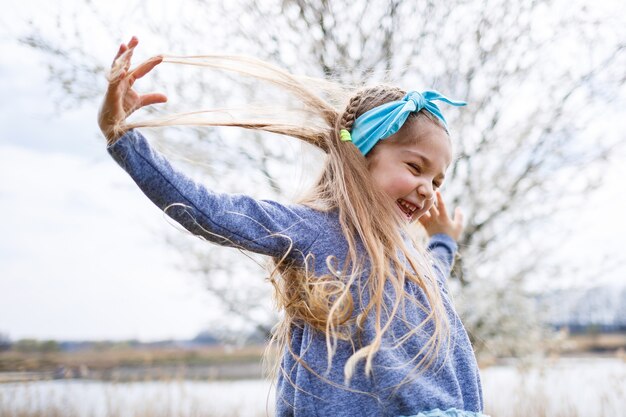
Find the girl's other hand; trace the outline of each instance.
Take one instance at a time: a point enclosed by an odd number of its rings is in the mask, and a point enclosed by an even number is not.
[[[163,56],[156,56],[139,65],[134,70],[129,70],[134,49],[138,43],[138,39],[133,36],[128,44],[122,43],[114,59],[108,79],[109,83],[105,96],[98,115],[99,128],[107,139],[108,144],[114,143],[125,131],[124,124],[127,117],[136,110],[147,105],[166,102],[167,98],[164,94],[152,93],[140,95],[132,88],[135,81],[145,75],[163,60]]]
[[[429,236],[432,236],[439,233],[443,233],[450,236],[456,241],[458,241],[464,229],[463,220],[463,214],[460,208],[456,207],[453,219],[450,217],[448,213],[441,194],[438,190],[436,193],[436,201],[428,212],[419,218],[420,223],[424,226]]]

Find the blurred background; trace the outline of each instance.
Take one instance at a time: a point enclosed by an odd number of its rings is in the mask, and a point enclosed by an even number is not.
[[[619,1],[564,0],[336,1],[265,0],[203,1],[4,1],[0,24],[0,228],[0,415],[155,415],[263,415],[272,411],[272,387],[262,376],[260,357],[277,315],[261,257],[207,244],[185,233],[148,201],[109,156],[95,119],[106,84],[105,75],[120,44],[138,36],[135,64],[154,55],[244,54],[267,60],[292,72],[357,85],[387,82],[408,89],[435,89],[469,105],[445,110],[457,156],[442,191],[449,206],[463,208],[467,226],[449,285],[482,367],[486,412],[496,415],[615,416],[626,398],[626,260],[622,244],[625,233],[626,119],[626,5]],[[182,170],[213,189],[288,202],[309,186],[321,167],[322,155],[292,139],[240,130],[184,127],[145,130],[144,134]],[[135,85],[140,92],[160,91],[170,97],[167,104],[144,109],[131,117],[138,119],[176,112],[228,106],[291,104],[289,97],[239,75],[164,63]]]

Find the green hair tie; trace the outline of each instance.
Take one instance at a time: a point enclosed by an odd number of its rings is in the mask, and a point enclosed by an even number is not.
[[[345,129],[341,129],[340,132],[340,137],[341,141],[346,142],[351,142],[352,140],[351,135],[349,131]]]

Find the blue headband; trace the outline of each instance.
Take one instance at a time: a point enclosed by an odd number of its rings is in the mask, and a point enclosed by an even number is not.
[[[390,102],[374,108],[366,112],[356,119],[350,132],[344,129],[340,133],[341,141],[351,141],[356,145],[363,155],[367,154],[379,140],[385,139],[398,131],[411,113],[425,109],[437,117],[447,128],[447,124],[438,106],[431,101],[439,100],[455,106],[465,106],[465,102],[451,100],[437,92],[428,90],[421,93],[412,90],[404,96],[402,100]]]

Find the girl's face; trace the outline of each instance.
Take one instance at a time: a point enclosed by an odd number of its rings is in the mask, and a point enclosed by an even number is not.
[[[443,183],[446,171],[452,160],[452,152],[449,139],[444,129],[425,117],[419,117],[407,121],[397,133],[383,140],[379,141],[367,156],[369,170],[376,184],[392,198],[397,209],[398,214],[408,222],[415,221],[432,207],[434,202],[435,192]]]

